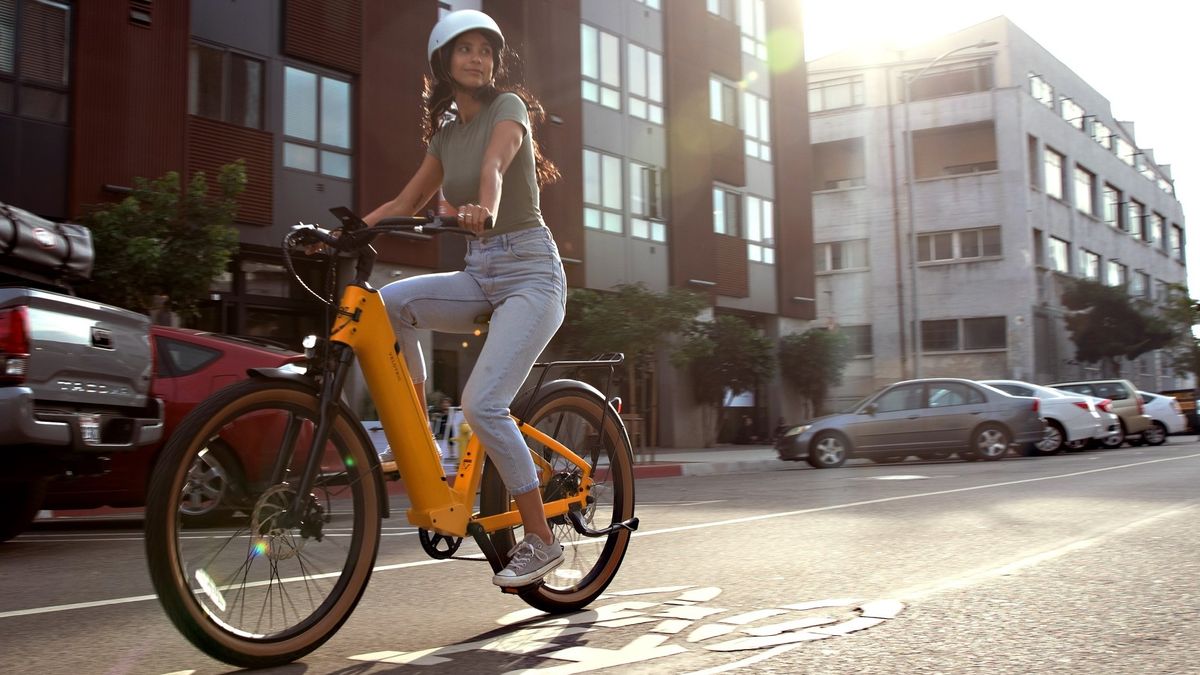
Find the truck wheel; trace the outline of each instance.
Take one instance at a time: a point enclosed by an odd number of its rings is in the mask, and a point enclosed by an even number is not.
[[[0,543],[15,537],[28,529],[42,505],[48,479],[43,478],[21,483],[7,482],[0,485]]]

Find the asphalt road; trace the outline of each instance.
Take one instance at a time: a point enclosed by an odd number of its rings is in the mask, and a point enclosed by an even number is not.
[[[338,636],[301,662],[274,671],[282,673],[480,673],[530,670],[554,673],[613,672],[944,673],[1200,673],[1200,446],[1188,435],[1161,446],[983,463],[953,461],[854,466],[818,471],[793,463],[763,473],[643,480],[637,485],[641,527],[611,591],[587,612],[551,621],[494,589],[485,564],[425,559],[412,529],[385,520],[385,543],[366,597]],[[222,673],[237,670],[206,658],[176,633],[150,592],[138,522],[43,526],[0,547],[0,673]]]

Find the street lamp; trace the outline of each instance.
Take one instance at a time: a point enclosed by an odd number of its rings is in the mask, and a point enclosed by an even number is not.
[[[922,351],[917,279],[918,243],[914,211],[914,156],[912,132],[910,117],[911,88],[913,83],[928,73],[930,69],[949,56],[961,51],[991,47],[999,43],[995,41],[981,41],[951,49],[936,57],[914,76],[904,78],[904,113],[907,210],[909,230],[910,260],[910,272],[913,360],[913,378],[922,378]]]

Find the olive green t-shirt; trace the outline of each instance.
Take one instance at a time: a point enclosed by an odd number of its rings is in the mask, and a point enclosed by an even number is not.
[[[492,236],[544,225],[540,209],[540,197],[537,183],[528,112],[524,103],[517,95],[507,92],[499,95],[469,122],[452,121],[442,126],[431,139],[428,152],[441,161],[443,168],[443,192],[445,199],[455,206],[478,202],[482,159],[496,124],[509,119],[520,124],[524,131],[522,143],[503,177],[498,211],[494,216],[494,228],[484,232],[482,236]]]

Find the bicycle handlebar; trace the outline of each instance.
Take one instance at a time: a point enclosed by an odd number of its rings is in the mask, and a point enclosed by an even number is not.
[[[408,233],[422,235],[456,234],[468,237],[478,237],[477,233],[472,230],[458,226],[458,216],[396,217],[383,219],[373,227],[367,226],[351,214],[337,214],[343,222],[343,226],[334,230],[327,230],[313,224],[299,224],[291,228],[289,238],[300,244],[322,243],[334,250],[345,252],[352,252],[366,248],[378,236],[391,233]],[[493,226],[490,216],[485,224],[485,229]],[[341,236],[334,236],[334,231],[341,232]]]

